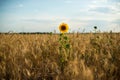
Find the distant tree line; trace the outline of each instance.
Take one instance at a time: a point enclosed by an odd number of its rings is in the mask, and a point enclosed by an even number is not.
[[[52,32],[0,32],[0,34],[52,34]]]

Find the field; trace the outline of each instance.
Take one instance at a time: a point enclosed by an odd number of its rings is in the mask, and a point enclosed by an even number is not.
[[[76,33],[70,34],[66,34],[65,40],[67,41],[60,43],[60,36],[62,35],[56,34],[14,34],[10,33],[12,34],[0,34],[0,80],[120,80],[119,78],[120,74],[120,33],[92,33],[84,34],[80,33],[80,34]],[[67,47],[60,47],[64,44],[61,43],[67,43],[69,44],[65,46]]]

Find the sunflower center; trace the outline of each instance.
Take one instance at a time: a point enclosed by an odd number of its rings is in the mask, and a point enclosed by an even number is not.
[[[66,28],[67,27],[63,26],[62,25],[61,30],[66,30]]]

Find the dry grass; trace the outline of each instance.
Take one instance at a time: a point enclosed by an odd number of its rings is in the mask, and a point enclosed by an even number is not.
[[[0,80],[119,80],[120,72],[120,34],[112,34],[114,33],[108,34],[109,33],[94,34],[90,33],[92,34],[72,34],[68,35],[70,42],[71,45],[69,50],[71,58],[69,60],[65,66],[64,71],[61,71],[60,66],[59,54],[60,54],[59,48],[59,44],[58,40],[59,36],[58,35],[54,35],[42,34],[44,35],[38,34],[24,34],[26,35],[20,34],[0,34]]]

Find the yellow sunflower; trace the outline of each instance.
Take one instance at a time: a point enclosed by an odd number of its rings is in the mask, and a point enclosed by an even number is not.
[[[59,27],[59,29],[61,33],[65,33],[68,32],[69,27],[68,24],[64,23],[61,23]]]

